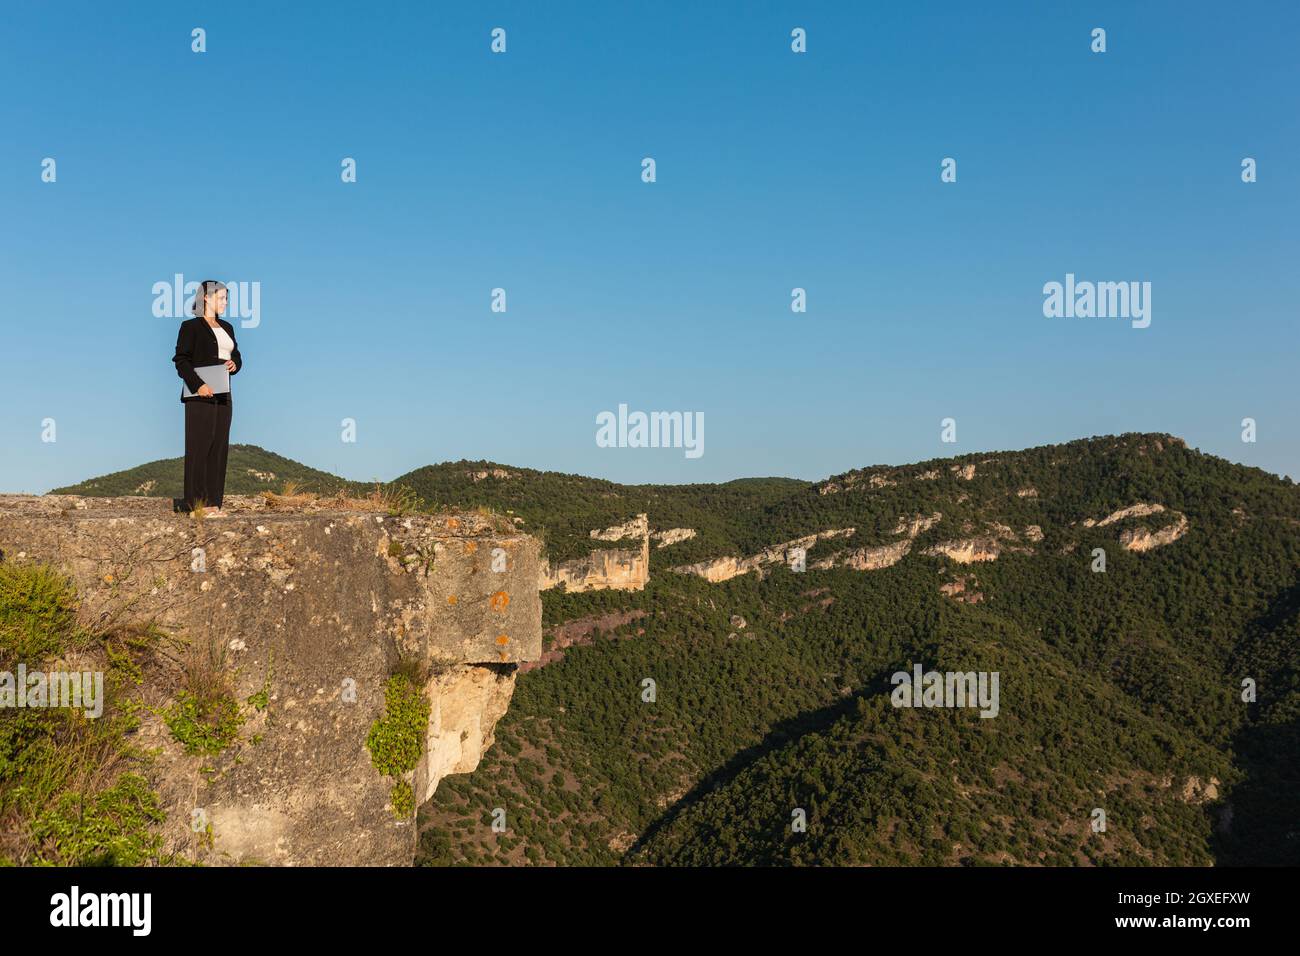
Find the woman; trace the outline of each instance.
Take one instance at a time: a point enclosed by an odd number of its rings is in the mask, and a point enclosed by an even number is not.
[[[235,340],[233,325],[217,317],[226,309],[228,294],[224,283],[208,279],[199,286],[191,312],[197,317],[181,322],[173,362],[189,393],[182,391],[185,416],[184,510],[191,511],[202,505],[206,516],[221,517],[232,410],[232,393],[215,394],[195,370],[205,366],[223,365],[232,377],[242,368],[242,359]]]

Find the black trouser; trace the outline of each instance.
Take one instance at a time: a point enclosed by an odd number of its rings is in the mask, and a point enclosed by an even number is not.
[[[192,399],[184,402],[185,417],[184,502],[187,509],[192,509],[197,504],[220,508],[223,500],[232,410],[229,394],[210,401]]]

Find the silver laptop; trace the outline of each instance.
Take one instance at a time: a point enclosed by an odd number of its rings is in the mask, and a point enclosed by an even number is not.
[[[230,375],[224,364],[218,365],[195,367],[195,371],[205,384],[209,385],[215,394],[230,393]],[[183,384],[182,398],[196,397],[196,392],[191,391],[187,385]]]

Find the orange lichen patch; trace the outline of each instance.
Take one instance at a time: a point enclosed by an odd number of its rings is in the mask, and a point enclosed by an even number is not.
[[[457,597],[454,595],[449,595],[447,599],[448,605],[455,605],[457,602]]]
[[[105,583],[109,583],[109,584],[113,583],[114,579],[113,575],[111,573],[105,575],[103,579]]]
[[[490,603],[492,608],[499,611],[504,609],[509,605],[510,601],[508,594],[504,591],[499,591],[491,596]]]
[[[464,543],[464,550],[466,554],[473,554],[478,550],[478,546],[477,542],[467,540]]]
[[[446,527],[449,529],[454,529],[459,528],[460,524],[459,519],[452,517],[446,520]]]
[[[496,643],[499,645],[504,645],[509,643],[509,639],[507,635],[499,635],[496,639]]]

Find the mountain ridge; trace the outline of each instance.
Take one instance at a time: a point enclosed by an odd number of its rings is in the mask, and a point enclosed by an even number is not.
[[[1037,447],[854,469],[816,481],[765,479],[688,486],[630,485],[479,461],[424,466],[394,480],[428,505],[491,509],[545,542],[549,560],[578,559],[621,542],[610,532],[647,513],[649,575],[641,590],[544,591],[542,658],[524,674],[477,772],[446,781],[420,813],[422,863],[736,865],[1195,865],[1300,862],[1300,596],[1300,494],[1292,480],[1199,452],[1169,434],[1129,433]],[[890,704],[890,675],[919,666],[944,672],[1001,673],[1002,703],[994,720],[960,710],[900,710]],[[719,560],[745,562],[744,573],[672,573]],[[511,807],[508,834],[490,827],[495,807]],[[790,829],[797,810],[807,830]],[[1109,828],[1093,829],[1099,809]]]

